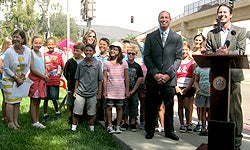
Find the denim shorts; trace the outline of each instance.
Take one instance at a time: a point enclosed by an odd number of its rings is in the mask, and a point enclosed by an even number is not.
[[[46,86],[46,91],[47,95],[45,99],[48,100],[59,100],[59,86]]]
[[[125,100],[121,99],[114,99],[116,100],[112,99],[107,99],[107,106],[123,106],[124,102],[123,101]]]

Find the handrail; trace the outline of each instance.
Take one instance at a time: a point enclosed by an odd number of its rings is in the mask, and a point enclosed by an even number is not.
[[[227,3],[230,1],[228,0],[200,0],[196,2],[195,2],[184,7],[184,12],[181,14],[173,18],[172,20],[176,20],[182,17],[193,14],[194,13],[206,10],[211,8],[216,7],[221,4]]]

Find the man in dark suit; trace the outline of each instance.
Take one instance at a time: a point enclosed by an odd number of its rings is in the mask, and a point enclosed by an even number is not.
[[[152,139],[154,135],[155,131],[155,122],[160,105],[163,101],[165,105],[164,124],[165,137],[170,138],[174,140],[179,140],[178,136],[174,134],[173,117],[173,107],[174,103],[173,99],[175,94],[176,78],[176,72],[180,65],[182,58],[182,40],[181,36],[169,29],[169,25],[171,21],[170,13],[166,11],[161,11],[158,17],[158,20],[160,27],[155,31],[147,35],[145,42],[144,58],[144,62],[147,68],[147,73],[145,81],[147,90],[146,94],[145,109],[145,123],[146,139]]]
[[[244,55],[246,44],[246,29],[242,28],[232,25],[231,20],[232,16],[233,16],[232,12],[232,8],[227,4],[223,4],[218,7],[217,11],[218,21],[218,26],[207,34],[206,53],[209,54],[232,55]],[[241,105],[242,100],[241,93],[241,87],[240,83],[244,78],[243,71],[240,69],[231,69],[231,74],[230,109],[230,121],[235,122],[236,127],[235,130],[235,144],[236,148],[240,147],[242,141],[242,137],[243,119]]]

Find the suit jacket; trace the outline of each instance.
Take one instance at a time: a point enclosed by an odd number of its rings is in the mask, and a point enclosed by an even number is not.
[[[231,26],[226,39],[230,43],[228,47],[229,53],[229,55],[244,55],[246,46],[246,29],[244,28],[242,28],[232,25]],[[207,49],[206,54],[211,54],[216,53],[216,49],[220,47],[221,47],[221,43],[220,28],[216,28],[208,32],[207,36],[206,51]],[[244,77],[242,69],[231,69],[231,78],[232,82],[238,82],[244,80]]]
[[[180,65],[182,58],[182,40],[181,36],[171,30],[170,30],[166,40],[165,46],[163,47],[159,29],[147,35],[145,42],[144,53],[144,62],[147,68],[147,73],[145,81],[146,84],[157,85],[158,85],[156,80],[154,79],[154,75],[158,73],[167,74],[170,76],[170,80],[163,85],[168,86],[176,86],[176,72],[178,69]]]

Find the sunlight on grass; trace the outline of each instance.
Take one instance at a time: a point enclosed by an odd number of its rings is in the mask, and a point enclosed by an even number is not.
[[[68,128],[67,111],[66,107],[62,107],[61,111],[63,118],[59,120],[48,122],[47,123],[42,120],[43,112],[43,101],[41,101],[40,108],[40,121],[47,127],[44,129],[38,129],[31,126],[31,120],[29,112],[29,106],[30,102],[29,98],[24,98],[21,104],[21,108],[19,118],[19,122],[22,127],[18,130],[12,130],[7,127],[7,123],[3,121],[0,122],[0,149],[3,150],[11,149],[12,150],[26,149],[33,150],[42,150],[46,149],[51,150],[100,150],[98,149],[107,150],[121,150],[122,148],[113,140],[111,135],[107,133],[105,129],[99,124],[95,125],[95,132],[90,132],[86,120],[83,126],[78,126],[76,132],[72,132],[67,130]],[[53,117],[55,113],[51,100],[49,103],[48,113]],[[66,93],[66,91],[61,89],[60,99],[57,104],[60,104]],[[1,93],[0,97],[2,97]],[[2,102],[0,106],[1,107]]]

